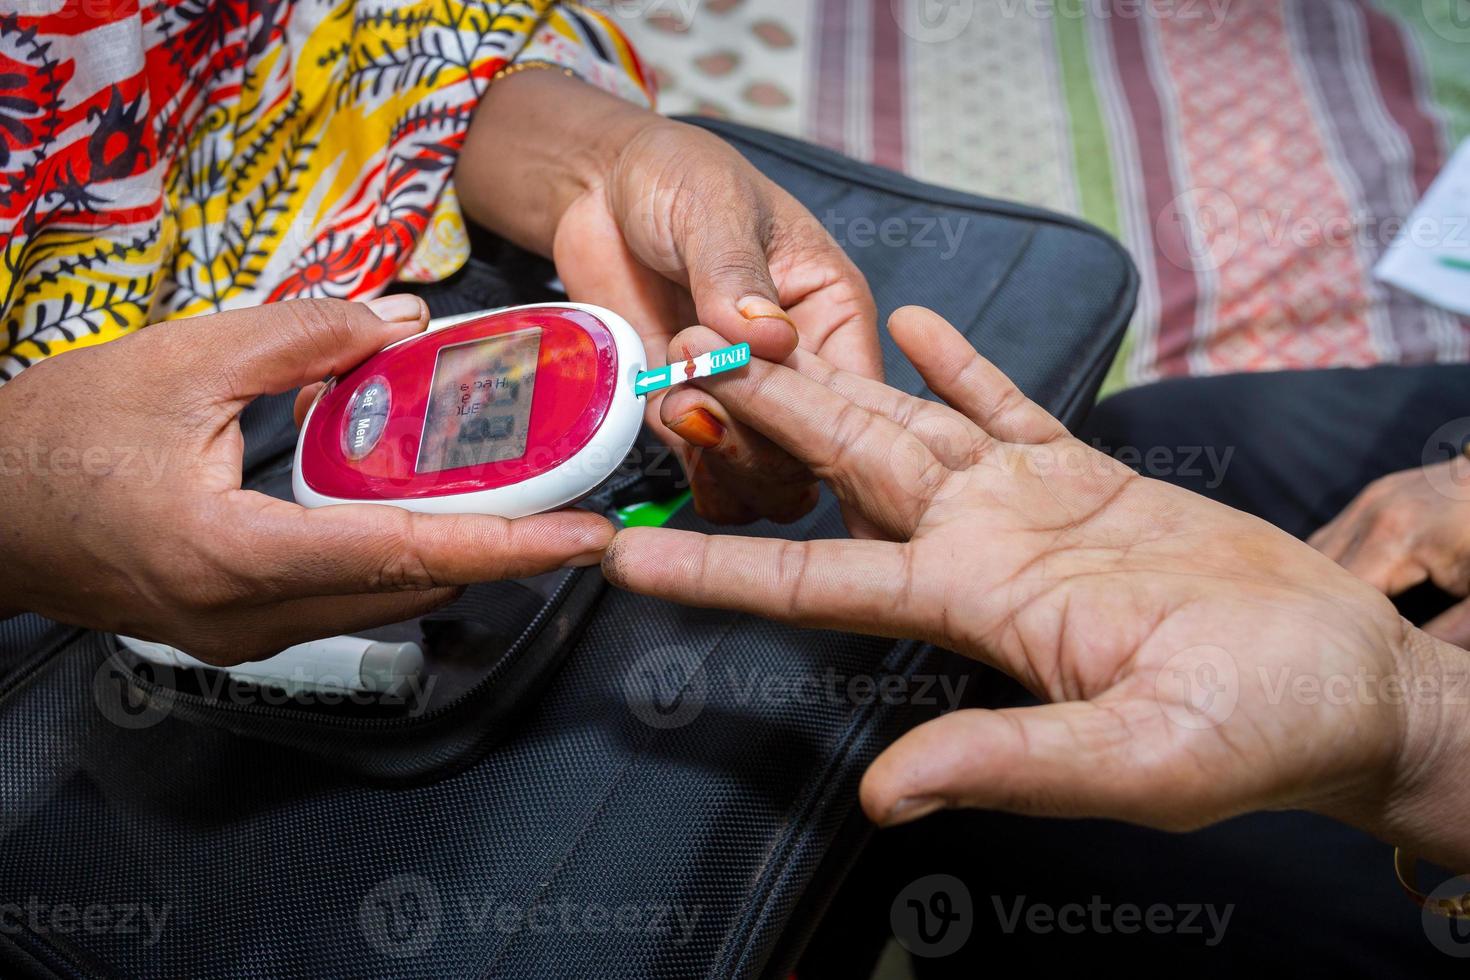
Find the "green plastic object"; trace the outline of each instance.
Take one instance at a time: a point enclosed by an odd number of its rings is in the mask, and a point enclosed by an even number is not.
[[[675,513],[691,499],[691,494],[686,491],[678,496],[664,501],[651,501],[632,504],[617,511],[619,518],[626,527],[661,526],[671,519]]]

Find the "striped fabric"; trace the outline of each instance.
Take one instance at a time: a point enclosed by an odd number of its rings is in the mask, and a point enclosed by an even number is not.
[[[1109,387],[1169,376],[1294,368],[1465,360],[1470,354],[1470,323],[1373,282],[1369,272],[1457,141],[1470,136],[1470,9],[1463,0],[808,0],[804,9],[762,0],[737,0],[719,13],[700,13],[681,37],[697,37],[704,20],[737,17],[743,5],[794,21],[806,67],[802,78],[758,80],[787,84],[801,108],[797,134],[925,180],[1074,213],[1115,233],[1130,248],[1144,276],[1139,309]],[[668,71],[671,44],[632,27],[659,78],[676,82],[661,102],[677,111],[700,79]],[[762,122],[735,102],[731,114]]]

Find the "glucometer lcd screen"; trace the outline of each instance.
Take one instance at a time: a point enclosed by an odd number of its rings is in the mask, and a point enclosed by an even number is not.
[[[436,472],[455,468],[518,459],[526,454],[529,422],[542,331],[540,326],[444,347],[437,355],[415,471]]]

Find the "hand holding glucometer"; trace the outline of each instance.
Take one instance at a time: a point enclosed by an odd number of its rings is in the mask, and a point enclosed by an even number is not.
[[[427,331],[395,342],[322,386],[303,421],[295,459],[292,490],[305,507],[374,502],[432,514],[479,513],[514,519],[563,507],[586,496],[621,465],[641,426],[645,395],[687,380],[739,368],[750,361],[749,345],[740,344],[647,371],[641,338],[625,320],[607,309],[570,303],[518,307],[433,321]],[[379,691],[387,680],[362,666],[379,645],[350,635],[296,645],[264,661],[227,668],[232,675],[251,682],[298,689],[357,687]],[[137,656],[170,666],[202,666],[169,646],[123,638]]]
[[[555,304],[476,313],[430,323],[429,329],[395,341],[324,384],[302,422],[292,483],[297,502],[309,506],[375,503],[438,514],[484,514],[513,519],[560,508],[585,496],[621,464],[641,425],[643,404],[635,389],[645,364],[642,342],[629,324],[608,310],[577,304]],[[236,679],[291,690],[386,690],[403,679],[406,644],[384,644],[353,636],[336,636],[292,646],[269,658],[224,668]],[[206,666],[168,645],[121,638],[136,656],[171,668]],[[369,669],[371,659],[391,647],[393,670]],[[422,670],[423,652],[414,646],[412,671]]]
[[[304,507],[257,492],[246,478],[240,416],[258,397],[285,394],[326,377],[343,377],[393,344],[422,334],[428,318],[421,299],[399,295],[358,303],[333,300],[291,301],[156,324],[118,340],[51,358],[0,388],[0,443],[38,447],[36,465],[0,467],[0,494],[6,501],[7,560],[0,564],[0,604],[64,622],[167,644],[215,665],[259,658],[324,635],[347,634],[420,616],[453,598],[459,586],[597,563],[614,530],[605,517],[573,509],[513,519],[474,513],[429,514],[410,520],[395,506]]]
[[[589,494],[622,464],[642,424],[645,395],[691,379],[743,367],[751,358],[748,344],[740,344],[647,371],[642,339],[621,316],[599,307],[565,302],[482,312],[432,322],[427,331],[399,338],[323,384],[304,417],[296,451],[292,486],[297,502],[308,507],[376,503],[438,515],[485,515],[514,520],[569,506]],[[366,666],[385,646],[350,634],[294,645],[265,660],[226,668],[236,679],[295,690],[382,689],[400,678]],[[123,638],[137,656],[172,667],[198,666],[198,662],[168,645]]]

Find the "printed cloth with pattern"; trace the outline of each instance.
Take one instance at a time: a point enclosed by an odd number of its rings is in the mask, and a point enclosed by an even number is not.
[[[468,243],[450,177],[474,107],[506,66],[545,63],[630,100],[651,105],[651,87],[632,48],[606,17],[590,9],[548,0],[128,0],[98,6],[78,0],[33,0],[22,12],[0,11],[0,334],[0,383],[47,355],[117,337],[147,323],[298,297],[371,298],[394,280],[431,281],[452,273],[467,257]]]
[[[720,114],[800,136],[930,182],[1079,215],[1120,237],[1143,273],[1138,311],[1108,383],[1112,388],[1172,376],[1396,363],[1457,362],[1470,358],[1470,321],[1377,282],[1370,273],[1453,148],[1470,137],[1470,0],[708,0],[700,4],[655,0],[660,13],[627,24],[670,111]],[[1412,230],[1459,254],[1470,252],[1470,221],[1460,213]],[[964,228],[911,241],[943,262]],[[846,226],[830,228],[848,248],[886,247]]]

